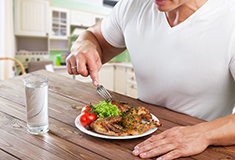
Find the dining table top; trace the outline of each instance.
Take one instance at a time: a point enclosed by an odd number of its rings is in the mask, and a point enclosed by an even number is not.
[[[141,158],[132,155],[134,146],[153,135],[160,133],[175,126],[193,125],[205,121],[185,114],[174,112],[166,108],[142,102],[138,99],[133,98],[110,91],[114,99],[127,102],[131,106],[144,106],[154,115],[159,119],[162,124],[155,132],[145,136],[136,138],[118,139],[100,138],[86,133],[77,128],[74,121],[81,112],[81,108],[88,104],[96,104],[103,100],[101,96],[96,91],[96,87],[89,83],[86,83],[54,73],[45,70],[41,70],[34,73],[46,75],[49,78],[48,85],[49,128],[49,132],[39,135],[33,135],[27,132],[26,125],[26,116],[25,97],[23,79],[27,74],[0,81],[0,159],[9,160],[22,159],[31,160],[35,159],[58,160],[62,159],[73,160],[104,160],[108,159],[115,160],[137,160]],[[178,159],[193,159],[206,160],[210,159],[214,160],[231,159],[235,159],[235,146],[209,146],[205,151],[197,155]],[[151,159],[157,159],[155,157]]]

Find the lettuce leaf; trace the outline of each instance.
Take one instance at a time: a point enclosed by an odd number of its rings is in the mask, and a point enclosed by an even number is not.
[[[121,114],[119,110],[116,105],[111,104],[111,102],[104,101],[100,101],[99,104],[94,105],[93,111],[96,113],[99,118],[107,117],[116,116],[120,115]]]

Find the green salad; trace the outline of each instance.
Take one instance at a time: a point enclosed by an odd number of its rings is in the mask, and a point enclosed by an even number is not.
[[[93,110],[97,115],[100,118],[106,117],[117,116],[121,114],[119,110],[116,105],[111,104],[111,102],[104,101],[100,101],[100,103],[95,105],[94,106]]]

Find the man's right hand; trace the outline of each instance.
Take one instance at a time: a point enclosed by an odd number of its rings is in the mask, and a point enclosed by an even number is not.
[[[79,75],[79,74],[85,77],[87,77],[89,74],[91,78],[94,85],[98,85],[99,83],[98,72],[100,69],[102,65],[101,59],[98,50],[97,52],[97,48],[91,41],[87,40],[79,41],[79,38],[72,46],[70,55],[66,58],[66,62],[67,70],[69,74]],[[92,34],[88,32],[90,31],[85,31],[89,33],[83,33],[86,34]]]
[[[98,72],[103,64],[107,62],[117,55],[124,51],[127,48],[117,48],[111,45],[106,41],[101,32],[101,22],[99,22],[94,25],[90,27],[80,35],[73,45],[71,49],[71,54],[67,57],[66,62],[67,69],[69,74],[79,75],[77,74],[87,77],[89,74],[91,78],[94,85],[98,85],[99,83]]]

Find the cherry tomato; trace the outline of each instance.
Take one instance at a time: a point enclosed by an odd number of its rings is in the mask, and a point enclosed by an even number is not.
[[[89,105],[86,105],[82,108],[81,113],[88,112],[89,113],[91,109]]]
[[[92,122],[96,120],[97,119],[97,115],[95,113],[83,112],[80,117],[80,123],[85,127],[88,125]]]

